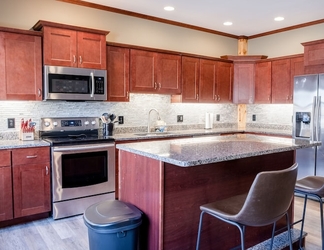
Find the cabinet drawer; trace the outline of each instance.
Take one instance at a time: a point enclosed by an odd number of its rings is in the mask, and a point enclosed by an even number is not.
[[[10,151],[8,150],[1,150],[0,153],[0,167],[11,166],[11,162]]]
[[[16,149],[12,150],[12,161],[13,165],[32,164],[43,162],[48,162],[50,158],[50,148],[48,147],[32,147],[34,148],[30,148]]]

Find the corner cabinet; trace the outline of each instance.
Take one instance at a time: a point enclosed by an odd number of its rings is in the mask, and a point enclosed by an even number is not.
[[[13,29],[7,29],[9,32],[2,32],[0,28],[0,100],[42,100],[42,59],[41,34],[36,34],[39,32],[27,31],[21,31]]]
[[[181,56],[179,55],[155,52],[134,49],[130,49],[130,92],[134,93],[169,94],[181,94]]]
[[[107,75],[108,95],[108,101],[125,102],[129,102],[129,90],[130,80],[129,71],[130,49],[126,48],[111,46],[107,46],[107,65],[108,71]]]
[[[51,211],[51,204],[50,199],[51,195],[50,190],[50,151],[49,147],[35,147],[31,148],[13,149],[12,152],[13,197],[14,218],[32,215]]]
[[[235,56],[226,55],[220,57],[222,58],[232,60],[234,64],[234,72],[233,95],[233,103],[238,104],[250,104],[254,103],[255,93],[255,62],[258,60],[267,58],[267,56],[261,55],[243,55]]]
[[[32,27],[35,30],[43,30],[43,50],[44,64],[47,65],[73,67],[100,69],[106,69],[106,35],[110,32],[61,24],[44,21],[40,21]]]
[[[11,151],[7,150],[0,150],[0,221],[2,221],[9,220],[13,218],[13,214],[12,193],[12,188],[11,167]]]

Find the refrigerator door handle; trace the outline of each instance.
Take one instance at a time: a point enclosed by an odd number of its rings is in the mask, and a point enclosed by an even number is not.
[[[317,97],[315,96],[313,97],[312,112],[312,119],[313,119],[312,124],[311,131],[312,129],[311,134],[311,141],[315,141],[317,136]]]
[[[317,120],[317,125],[316,127],[317,131],[316,136],[317,134],[316,141],[320,141],[321,140],[320,136],[321,138],[321,97],[320,95],[317,99],[317,112],[316,116]]]

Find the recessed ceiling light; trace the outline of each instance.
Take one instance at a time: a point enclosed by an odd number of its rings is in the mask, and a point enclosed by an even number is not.
[[[284,17],[283,17],[277,16],[279,17],[275,17],[274,20],[277,21],[283,21],[284,19]]]
[[[232,24],[232,22],[226,21],[228,22],[224,22],[223,25],[227,26],[231,26]]]
[[[164,7],[164,10],[169,11],[173,11],[174,9],[175,8],[171,6],[168,6]]]

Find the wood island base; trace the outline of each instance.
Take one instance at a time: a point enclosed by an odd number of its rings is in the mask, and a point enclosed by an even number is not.
[[[221,199],[244,193],[248,191],[257,173],[268,170],[276,170],[288,168],[294,163],[295,150],[258,156],[189,167],[181,167],[136,154],[119,150],[119,197],[121,201],[132,203],[144,212],[141,230],[141,249],[156,250],[170,250],[174,249],[189,250],[195,250],[200,212],[200,205]],[[237,228],[210,216],[206,215],[204,219],[200,250],[231,249],[240,244],[240,236]],[[246,248],[250,247],[271,237],[271,226],[261,227],[262,228],[246,227]],[[278,228],[285,226],[286,222],[284,216],[277,224]],[[293,220],[293,210],[291,205],[290,212],[290,219]]]

